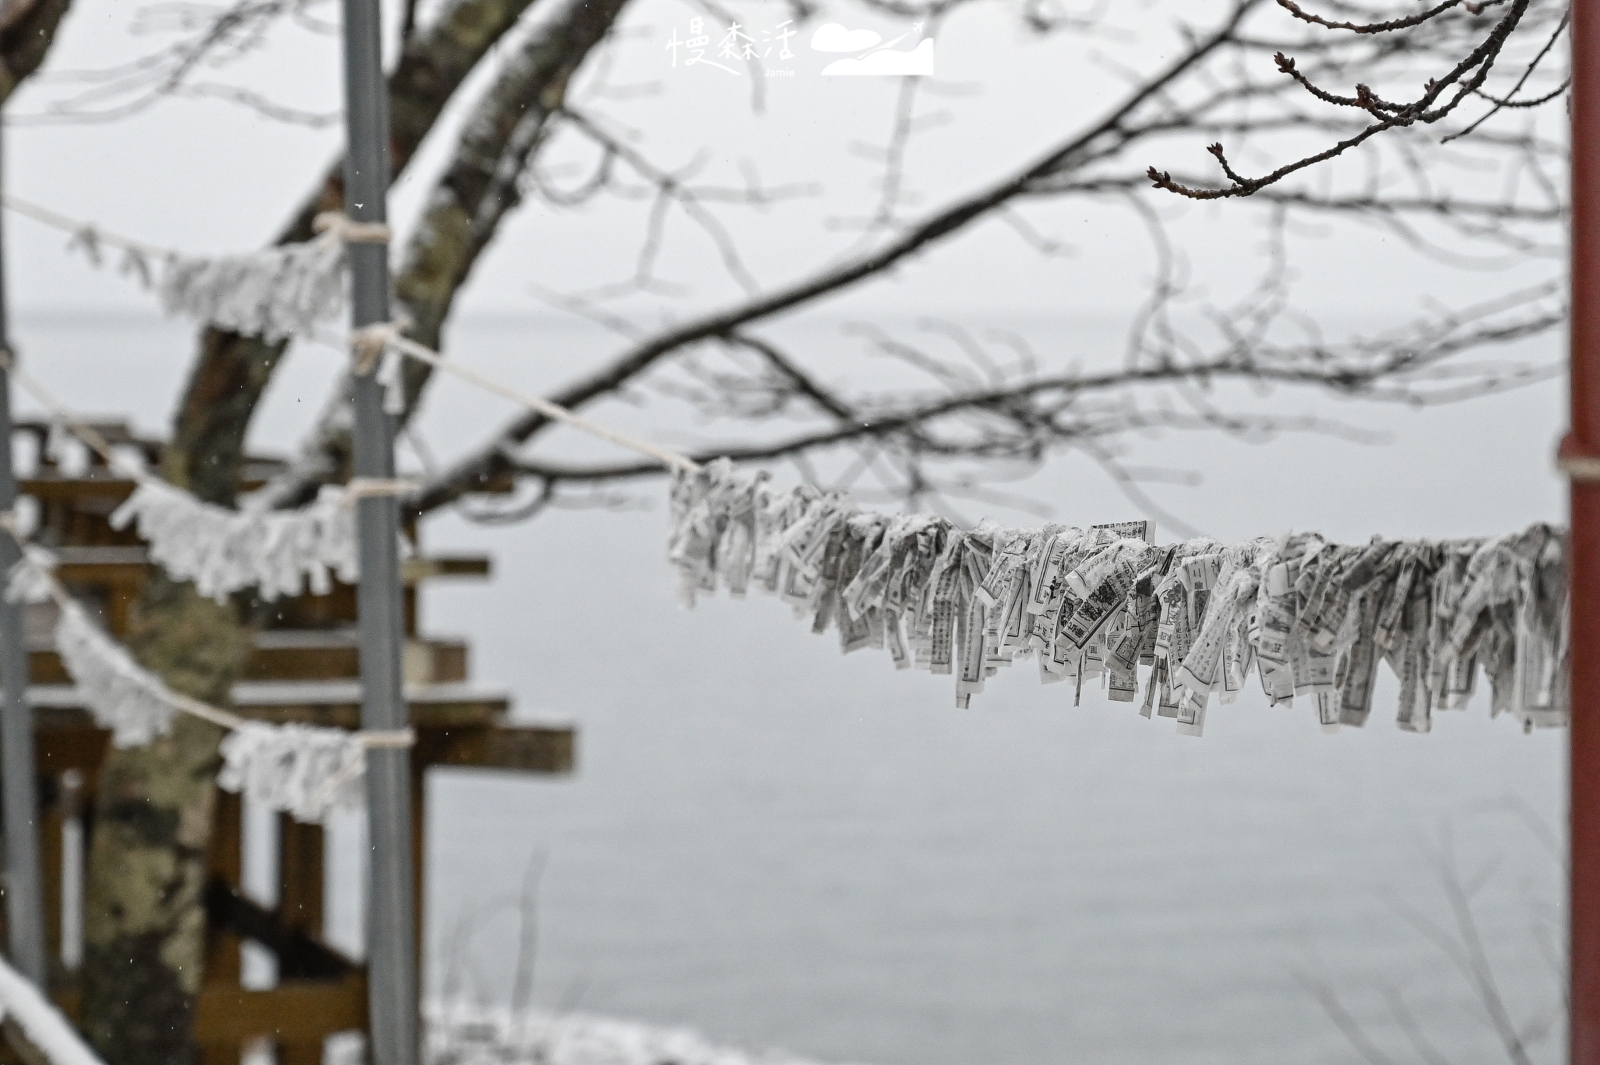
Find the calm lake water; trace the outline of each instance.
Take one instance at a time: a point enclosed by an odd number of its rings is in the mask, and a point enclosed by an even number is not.
[[[632,491],[644,509],[559,511],[524,525],[489,529],[446,515],[428,526],[429,545],[490,552],[495,579],[429,591],[423,626],[472,639],[474,677],[512,690],[520,717],[579,724],[580,771],[561,780],[442,770],[430,780],[429,984],[503,1000],[512,984],[519,935],[516,900],[531,862],[539,864],[535,999],[542,1004],[696,1027],[722,1041],[782,1046],[823,1059],[902,1065],[1359,1062],[1318,993],[1333,991],[1354,1023],[1398,1063],[1424,1060],[1406,1032],[1411,1022],[1453,1063],[1505,1061],[1471,985],[1435,940],[1460,936],[1446,886],[1464,884],[1496,979],[1519,1020],[1545,1018],[1558,1003],[1564,734],[1525,735],[1480,707],[1440,715],[1432,735],[1401,734],[1381,708],[1367,729],[1323,736],[1305,710],[1268,710],[1258,698],[1212,711],[1200,741],[1088,691],[1076,708],[1062,685],[1042,690],[1025,662],[957,712],[949,679],[896,673],[883,653],[840,656],[833,636],[815,638],[776,601],[719,599],[682,613],[664,557],[665,511],[659,482]],[[1201,435],[1140,440],[1129,459],[1202,471],[1199,487],[1155,486],[1160,501],[1209,534],[1230,538],[1311,527],[1338,538],[1501,533],[1564,513],[1549,457],[1562,419],[1560,388],[1546,387],[1432,412],[1378,410],[1303,396],[1284,401],[1392,434],[1381,447],[1302,437],[1256,446]],[[133,411],[148,428],[163,427],[190,343],[183,327],[149,319],[24,318],[18,337],[35,371],[92,412]],[[452,348],[479,368],[533,387],[570,377],[586,352],[616,346],[586,330],[483,318],[455,330]],[[1083,523],[1140,516],[1092,464],[1069,455],[1017,489],[1051,505],[1057,518]],[[310,349],[292,356],[258,436],[279,451],[321,402],[333,357]],[[432,399],[419,428],[441,461],[471,445],[510,412],[449,382]],[[1017,322],[1051,352],[1117,347],[1107,322]],[[347,945],[357,936],[349,832],[332,875],[346,877],[332,933]],[[607,415],[682,441],[690,430],[616,407]],[[1036,521],[1009,511],[960,502],[966,516]],[[1535,1047],[1536,1061],[1560,1059],[1560,1026]],[[840,345],[836,326],[803,335]],[[1377,705],[1393,707],[1388,675]]]

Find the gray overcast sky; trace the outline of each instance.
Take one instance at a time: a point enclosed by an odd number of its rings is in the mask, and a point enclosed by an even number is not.
[[[597,95],[592,75],[575,94],[585,110],[608,116],[659,166],[698,164],[701,180],[733,184],[747,160],[768,184],[815,184],[819,193],[763,210],[719,209],[755,277],[765,286],[797,277],[851,246],[855,235],[838,223],[871,207],[880,171],[862,147],[885,143],[893,121],[896,79],[821,77],[825,56],[806,47],[811,28],[833,19],[892,38],[906,29],[839,6],[794,39],[793,76],[766,78],[763,113],[753,113],[750,73],[670,66],[669,34],[684,34],[700,9],[680,0],[637,0],[625,18],[605,80],[614,90],[653,86],[654,93]],[[154,243],[216,252],[254,247],[270,235],[333,155],[341,135],[337,122],[316,130],[272,121],[216,99],[172,99],[117,123],[41,124],[30,118],[83,85],[60,78],[71,71],[101,69],[146,53],[169,38],[156,30],[133,34],[142,5],[124,0],[78,0],[49,67],[56,77],[27,88],[13,103],[7,182],[20,195]],[[1176,17],[1202,26],[1218,4],[1122,3],[1111,4],[1104,33],[1039,38],[1023,31],[1012,6],[982,5],[961,9],[937,30],[937,76],[920,88],[917,109],[928,130],[913,141],[906,162],[912,212],[1005,176],[1111,105],[1124,89],[1123,67],[1150,70],[1165,62]],[[1020,213],[1043,233],[1070,246],[1066,256],[1042,257],[1005,223],[987,221],[882,281],[850,294],[851,306],[923,312],[929,308],[1068,313],[1133,307],[1146,293],[1153,260],[1142,226],[1128,208],[1045,201],[1024,204]],[[533,285],[566,291],[627,278],[643,235],[646,203],[609,198],[581,210],[557,212],[532,202],[507,226],[471,285],[465,308],[517,312],[539,311]],[[1425,269],[1387,233],[1343,224],[1306,237],[1296,265],[1305,305],[1409,314],[1425,288],[1460,298],[1503,289],[1512,277]],[[337,110],[340,76],[336,37],[284,25],[257,53],[198,79],[246,87],[280,104],[319,114]],[[112,271],[97,273],[63,252],[61,236],[19,219],[10,226],[14,299],[19,307],[147,307],[147,299]],[[1217,291],[1250,279],[1262,260],[1258,212],[1235,203],[1188,209],[1158,198],[1151,200],[1174,220],[1195,271]],[[646,316],[729,300],[738,294],[709,240],[677,212],[669,221],[661,274],[690,287],[682,301],[654,300]],[[405,226],[451,144],[453,124],[447,121],[394,196],[393,217]],[[1189,172],[1209,172],[1199,146],[1166,144],[1135,161]],[[772,3],[743,3],[731,8],[756,35],[774,32],[788,10]],[[594,153],[569,137],[563,155],[576,164]],[[337,18],[337,4],[313,6],[320,17]],[[556,178],[572,183],[582,172],[556,170]]]
[[[717,207],[756,279],[769,287],[804,275],[851,247],[857,236],[836,223],[871,207],[880,170],[860,146],[885,143],[899,86],[893,79],[820,77],[821,57],[797,41],[794,76],[766,78],[764,110],[753,112],[749,74],[671,66],[666,42],[702,10],[681,0],[635,0],[620,30],[602,95],[591,76],[573,94],[586,111],[605,115],[660,167],[699,163],[702,180],[735,183],[746,159],[767,184],[816,183],[819,193],[768,208]],[[284,125],[215,99],[172,99],[117,123],[42,124],[29,120],[78,86],[62,79],[33,85],[14,101],[6,164],[8,188],[41,204],[153,243],[213,253],[256,247],[274,231],[338,150],[340,127]],[[1175,14],[1201,25],[1216,3],[1113,2],[1104,34],[1040,39],[1021,31],[1014,7],[964,7],[937,31],[936,77],[920,87],[918,110],[928,124],[906,158],[911,210],[926,210],[1011,172],[1108,107],[1125,85],[1118,63],[1149,71],[1163,62]],[[884,278],[822,305],[826,318],[906,319],[935,313],[974,326],[1054,319],[1036,338],[1047,362],[1091,365],[1121,358],[1121,325],[1148,292],[1154,260],[1144,227],[1127,207],[1038,201],[1020,208],[1037,230],[1070,246],[1068,255],[1042,256],[1006,224],[987,220]],[[1561,419],[1558,385],[1522,401],[1486,400],[1423,419],[1300,393],[1285,400],[1290,409],[1340,417],[1410,438],[1455,417],[1486,418],[1495,430],[1462,438],[1480,447],[1473,493],[1407,491],[1389,531],[1459,529],[1464,516],[1481,532],[1560,511],[1547,457]],[[1453,270],[1412,253],[1391,233],[1345,221],[1296,230],[1292,260],[1299,302],[1335,328],[1369,333],[1409,318],[1425,305],[1460,305],[1554,274],[1551,260],[1509,270]],[[531,200],[504,229],[458,305],[458,314],[557,315],[566,327],[580,324],[539,301],[538,288],[568,291],[628,278],[641,243],[647,202],[609,198],[570,212]],[[158,319],[151,297],[111,268],[96,270],[65,249],[62,234],[16,217],[7,218],[11,293],[22,313],[119,309]],[[94,330],[39,339],[90,410],[130,410],[148,427],[164,426],[193,341],[180,322],[138,339],[143,376],[99,375]],[[1235,202],[1188,208],[1150,194],[1171,222],[1200,292],[1221,300],[1253,283],[1265,261],[1259,209]],[[250,88],[284,105],[324,114],[338,109],[340,73],[336,36],[284,26],[253,56],[201,77]],[[677,212],[670,217],[659,274],[686,287],[680,295],[629,299],[620,306],[643,324],[727,304],[740,296],[711,241]],[[77,0],[51,71],[93,70],[146,53],[165,39],[158,33],[130,34],[141,6],[125,0]],[[318,408],[335,367],[323,354],[290,359],[253,436],[280,452]],[[550,387],[621,343],[597,329],[561,333],[559,357],[511,359],[498,372],[530,387]],[[451,146],[459,104],[396,190],[390,214],[403,231]],[[442,388],[427,420],[442,451],[476,442],[487,429],[476,407]],[[1169,441],[1139,448],[1149,462],[1201,469],[1218,485],[1234,451],[1201,452]],[[1306,453],[1392,480],[1391,450],[1316,446]],[[1407,483],[1458,480],[1462,442],[1452,435]],[[811,330],[803,343],[855,374],[873,372],[835,332]],[[1147,162],[1205,173],[1200,145],[1153,145]],[[551,176],[565,185],[582,180],[594,152],[570,140]],[[787,18],[778,4],[750,2],[732,9],[759,37]],[[1162,488],[1162,497],[1210,530],[1221,530],[1191,489]],[[817,18],[894,36],[904,29],[840,6]],[[1333,498],[1295,508],[1306,522],[1340,511]],[[1563,341],[1552,333],[1527,350],[1548,357]],[[685,432],[668,414],[653,413],[655,432]],[[1257,508],[1234,512],[1253,531]],[[336,3],[312,11],[336,19]],[[1485,512],[1478,499],[1506,502]]]

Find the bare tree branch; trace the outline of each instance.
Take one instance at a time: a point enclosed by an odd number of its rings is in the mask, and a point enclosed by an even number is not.
[[[245,436],[255,411],[286,346],[215,329],[204,330],[175,418],[167,475],[209,500],[228,504],[234,498]],[[400,177],[455,92],[500,39],[512,30],[532,0],[450,0],[428,27],[409,38],[389,79],[391,170],[394,180]],[[301,242],[314,237],[312,223],[318,212],[343,209],[343,161],[337,159],[278,236],[277,243]]]
[[[1176,182],[1168,172],[1149,167],[1148,176],[1154,186],[1187,198],[1201,200],[1248,196],[1304,170],[1344,155],[1384,132],[1421,123],[1432,126],[1450,116],[1467,99],[1481,92],[1485,81],[1528,8],[1530,0],[1496,0],[1472,5],[1450,0],[1412,17],[1371,24],[1337,23],[1306,14],[1293,0],[1277,0],[1278,5],[1305,22],[1367,34],[1391,34],[1428,23],[1457,8],[1475,16],[1490,7],[1504,4],[1506,11],[1470,52],[1439,77],[1429,78],[1421,95],[1408,102],[1391,102],[1374,93],[1365,83],[1356,83],[1353,95],[1344,95],[1324,89],[1298,66],[1296,60],[1279,51],[1274,56],[1279,70],[1321,103],[1337,107],[1351,108],[1367,113],[1374,121],[1327,148],[1282,165],[1261,177],[1247,178],[1234,170],[1220,141],[1206,146],[1230,183],[1220,187],[1204,187]],[[1550,44],[1565,26],[1564,17]]]
[[[1246,14],[1263,0],[1239,0],[1215,31],[1196,41],[1181,56],[1130,93],[1103,118],[1010,177],[940,210],[881,245],[844,263],[720,313],[714,313],[659,334],[550,398],[569,409],[611,392],[665,356],[695,342],[728,335],[735,330],[838,291],[882,272],[1026,192],[1034,182],[1135,139],[1140,131],[1126,124],[1137,110],[1226,43]],[[549,424],[544,416],[530,413],[515,420],[486,445],[451,468],[426,493],[431,508],[489,482],[506,468],[505,450],[525,440]]]
[[[1526,300],[1528,314],[1512,321],[1474,321],[1506,311],[1498,305],[1440,320],[1431,335],[1377,340],[1338,351],[1319,345],[1287,347],[1270,352],[1240,338],[1207,361],[1143,360],[1127,367],[1098,373],[1041,376],[907,402],[898,394],[888,402],[867,397],[846,401],[806,380],[794,389],[835,415],[836,423],[761,443],[720,443],[688,451],[699,462],[726,455],[736,461],[767,461],[834,447],[866,444],[917,457],[1007,459],[1037,463],[1050,448],[1086,445],[1156,428],[1211,429],[1247,436],[1305,430],[1356,436],[1346,427],[1319,419],[1133,407],[1122,401],[1130,389],[1187,382],[1238,381],[1314,388],[1411,405],[1457,400],[1520,385],[1529,376],[1548,376],[1550,368],[1486,367],[1474,378],[1460,384],[1451,376],[1435,381],[1428,373],[1461,351],[1535,335],[1563,317],[1562,311],[1536,304],[1537,292]],[[521,458],[502,452],[496,472],[510,472],[550,482],[598,482],[654,476],[665,471],[652,460],[576,465]],[[412,503],[419,514],[454,501],[458,494],[429,487]],[[701,397],[707,408],[726,410],[731,402],[726,392]],[[1105,403],[1086,402],[1097,394],[1108,397]]]

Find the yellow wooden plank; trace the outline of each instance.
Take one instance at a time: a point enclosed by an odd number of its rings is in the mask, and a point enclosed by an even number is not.
[[[564,774],[572,772],[575,766],[576,730],[572,726],[499,725],[451,737],[451,742],[434,764],[525,772]]]
[[[414,557],[403,560],[401,572],[403,580],[410,583],[443,577],[488,577],[491,572],[491,562],[486,556],[432,556],[428,557]]]
[[[367,998],[364,971],[340,981],[308,980],[289,980],[270,990],[249,990],[224,984],[205,984],[196,1000],[193,1031],[196,1042],[203,1044],[238,1044],[259,1036],[296,1044],[341,1031],[365,1028],[367,1021]]]

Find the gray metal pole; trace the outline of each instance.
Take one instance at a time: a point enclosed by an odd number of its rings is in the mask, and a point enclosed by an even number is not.
[[[405,749],[372,749],[367,752],[367,793],[370,847],[367,940],[371,1050],[373,1065],[416,1065],[418,1050],[418,1011],[410,816],[410,754]],[[409,725],[402,684],[402,607],[398,551],[398,502],[393,496],[361,498],[358,503],[360,581],[358,591],[363,729],[398,730]],[[344,0],[346,153],[345,194],[347,216],[361,222],[385,222],[389,180],[387,90],[382,67],[379,0]],[[367,478],[393,478],[393,425],[382,406],[382,391],[371,371],[355,381],[354,473]],[[353,326],[358,327],[390,320],[388,252],[383,244],[353,243],[347,246],[351,264]]]
[[[37,797],[31,709],[27,701],[28,659],[21,607],[0,597],[0,807],[3,811],[6,912],[10,956],[15,967],[41,990],[47,990],[47,970],[38,837]],[[9,375],[0,366],[0,510],[11,510],[18,495],[13,465]],[[0,234],[0,349],[10,352],[9,325],[6,306],[3,239]],[[0,535],[0,576],[20,558],[20,549],[10,535]]]

